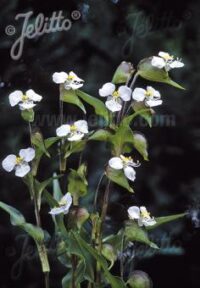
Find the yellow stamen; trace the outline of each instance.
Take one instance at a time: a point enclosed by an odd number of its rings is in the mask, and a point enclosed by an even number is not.
[[[19,165],[23,160],[23,158],[19,156],[17,157],[16,158],[16,165]]]
[[[71,125],[70,128],[71,133],[72,132],[76,132],[77,131],[77,127],[75,125]]]
[[[171,54],[165,53],[162,57],[167,61],[173,60],[173,56],[169,55]]]
[[[151,89],[147,89],[145,93],[146,96],[149,97],[154,95],[152,90]]]
[[[124,163],[125,162],[133,161],[132,157],[126,157],[122,155],[120,157]]]
[[[70,81],[74,79],[75,77],[72,75],[68,75],[67,80],[71,80]]]
[[[144,210],[145,211],[141,211],[141,216],[144,218],[150,218],[150,213],[149,212]]]
[[[23,95],[22,98],[23,103],[24,102],[28,100],[30,98],[26,95]]]
[[[58,206],[64,206],[68,203],[67,202],[65,199],[61,199],[58,204],[60,205]]]
[[[114,91],[112,94],[113,97],[118,98],[120,95],[118,91]]]

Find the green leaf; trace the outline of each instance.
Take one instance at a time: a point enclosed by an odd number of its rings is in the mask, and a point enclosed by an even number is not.
[[[169,76],[168,72],[165,71],[165,69],[160,69],[151,65],[152,57],[148,58],[146,58],[140,61],[138,65],[138,74],[143,78],[152,81],[165,83],[180,89],[185,89],[180,85],[172,80]]]
[[[134,192],[132,188],[131,188],[127,179],[125,176],[123,171],[122,170],[118,170],[112,169],[112,168],[108,166],[106,170],[106,176],[113,182],[126,189],[130,192]]]
[[[30,110],[23,110],[21,111],[21,115],[24,120],[28,122],[33,122],[34,120],[34,113],[33,109],[28,109]]]
[[[71,90],[67,90],[62,87],[60,93],[61,93],[60,97],[63,102],[69,103],[77,106],[86,114],[86,112],[85,108],[83,104],[77,95],[75,90],[69,89]]]
[[[77,171],[72,169],[68,177],[68,192],[70,192],[73,196],[74,200],[84,196],[87,194],[87,190],[88,184],[86,177],[86,173],[87,169],[85,164],[82,164],[78,169]]]
[[[112,80],[113,83],[116,84],[126,83],[128,79],[130,79],[134,71],[133,65],[130,63],[123,61],[118,67],[115,72]]]
[[[106,243],[102,245],[102,251],[101,251],[103,256],[109,261],[111,262],[111,264],[109,268],[109,270],[111,269],[117,259],[117,252],[112,245]]]
[[[127,240],[131,241],[135,241],[146,244],[147,245],[151,247],[151,248],[158,249],[158,246],[150,240],[147,233],[143,228],[139,227],[137,223],[133,221],[128,221],[126,224],[125,231],[125,235],[127,239]]]
[[[80,90],[76,90],[77,95],[84,101],[90,105],[95,109],[95,113],[100,116],[104,118],[106,121],[107,124],[109,121],[109,114],[107,109],[104,103],[100,100],[94,97],[93,97],[86,93]]]
[[[110,141],[110,137],[112,136],[112,133],[107,130],[103,129],[100,129],[96,131],[90,136],[89,137],[88,139],[90,140],[99,141],[106,141],[106,142]]]
[[[133,105],[133,107],[134,111],[138,114],[135,116],[139,116],[138,115],[145,119],[149,126],[152,127],[152,117],[154,112],[151,108],[147,108],[143,102],[135,102]]]
[[[104,272],[105,277],[111,286],[113,288],[125,288],[126,286],[124,282],[119,278],[114,276],[109,272],[108,268],[107,263],[102,256],[97,253],[96,250],[89,245],[88,244],[78,233],[75,233],[73,232],[74,237],[82,248],[83,248],[87,251],[97,260]]]
[[[160,226],[161,225],[171,222],[184,217],[188,214],[186,213],[180,213],[182,214],[177,214],[168,216],[160,217],[155,218],[156,222],[156,224],[155,225],[146,227],[147,230],[151,230],[156,228]]]
[[[60,185],[58,178],[57,173],[54,173],[53,176],[53,196],[56,201],[59,202],[60,200],[63,196],[63,195]]]
[[[72,154],[82,152],[84,149],[86,145],[87,141],[88,140],[82,140],[78,141],[72,142],[71,141],[70,146],[68,142],[65,148],[65,152],[64,157],[65,159],[72,155]]]
[[[29,223],[27,223],[23,215],[16,209],[2,202],[0,202],[0,207],[10,215],[10,220],[12,225],[17,226],[23,230],[31,236],[34,240],[37,246],[40,259],[42,267],[43,272],[48,272],[50,271],[46,249],[43,242],[44,240],[44,231],[40,228],[33,225]]]
[[[143,156],[144,160],[148,161],[148,152],[147,150],[148,146],[146,138],[140,133],[134,133],[133,142],[135,149]]]

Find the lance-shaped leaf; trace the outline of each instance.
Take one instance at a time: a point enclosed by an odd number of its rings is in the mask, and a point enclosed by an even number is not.
[[[135,242],[133,241],[136,241],[145,244],[151,247],[151,248],[158,249],[158,246],[150,240],[147,233],[143,228],[139,227],[137,223],[133,221],[127,221],[125,229],[125,235],[127,239],[127,240]]]
[[[24,217],[17,209],[2,202],[0,202],[0,207],[10,215],[10,220],[12,225],[17,226],[26,232],[30,236],[33,238],[37,246],[38,251],[42,267],[43,272],[48,272],[50,271],[47,254],[46,249],[44,245],[44,240],[45,236],[44,231],[40,228],[35,226],[30,223],[27,223]]]
[[[96,252],[96,250],[89,245],[88,244],[78,233],[75,233],[73,232],[74,237],[82,248],[89,252],[90,256],[91,255],[97,260],[101,267],[104,272],[104,275],[106,279],[111,286],[113,288],[125,288],[126,286],[124,282],[119,278],[114,276],[109,272],[107,263],[105,259],[100,255]]]
[[[160,226],[161,225],[177,220],[186,216],[188,214],[186,213],[182,213],[180,214],[171,215],[167,216],[159,217],[155,218],[156,222],[156,224],[155,225],[146,227],[148,229],[146,230],[151,230],[156,228]]]
[[[113,83],[116,84],[126,83],[131,77],[133,75],[134,69],[132,64],[127,62],[123,61],[118,67],[115,72],[112,80]]]
[[[137,73],[143,78],[152,81],[165,83],[180,89],[184,89],[182,86],[172,80],[169,76],[168,72],[164,69],[160,69],[156,67],[152,66],[151,61],[152,61],[152,57],[148,58],[146,58],[140,61],[138,65],[138,71]]]
[[[103,141],[107,142],[111,140],[110,139],[112,135],[113,134],[109,131],[104,129],[100,129],[96,131],[90,135],[88,139],[90,140],[99,141]]]
[[[149,127],[152,127],[152,122],[154,111],[153,109],[149,108],[147,108],[143,102],[134,102],[133,106],[132,106],[134,111],[136,112],[135,117],[138,116],[140,116],[148,123]]]
[[[75,90],[69,89],[71,90],[67,90],[62,87],[64,86],[61,86],[60,93],[60,99],[64,102],[78,106],[86,115],[86,111],[84,106],[82,102],[77,95]]]
[[[106,121],[107,124],[109,121],[109,115],[108,111],[106,107],[102,101],[80,90],[76,90],[77,95],[84,101],[90,105],[95,109],[95,113],[100,116],[104,118]]]
[[[43,135],[38,131],[34,132],[32,132],[31,135],[31,143],[38,149],[43,152],[46,156],[50,158],[50,155],[45,145],[44,138],[43,140]]]
[[[112,169],[112,168],[108,166],[106,170],[106,176],[113,182],[126,189],[130,192],[134,192],[132,188],[131,188],[127,179],[124,174],[123,170],[118,170]]]
[[[86,145],[87,141],[88,140],[82,140],[73,142],[69,143],[66,143],[64,154],[64,157],[65,159],[72,155],[72,154],[82,152],[84,149]]]

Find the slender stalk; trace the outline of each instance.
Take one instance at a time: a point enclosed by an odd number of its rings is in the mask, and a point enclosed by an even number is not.
[[[123,233],[121,245],[121,251],[119,252],[121,252],[120,267],[120,275],[122,280],[123,280],[124,274],[124,264],[123,257],[124,243],[124,235],[125,237],[124,233]]]
[[[48,271],[43,271],[45,279],[45,288],[49,288],[49,269],[48,257],[47,256],[45,244],[42,242],[43,243],[37,244],[38,250],[39,255],[41,260],[43,260],[42,266],[42,270],[45,265],[45,270],[48,270]],[[35,188],[33,183],[31,188],[32,190],[33,200],[35,217],[36,219],[36,226],[42,229],[42,227],[40,213],[37,200],[37,196]],[[29,131],[30,139],[31,146],[33,147],[31,139],[32,133],[32,129],[31,124],[32,123],[28,122]],[[44,256],[44,260],[43,258]]]
[[[97,202],[99,190],[103,179],[105,175],[104,171],[101,175],[98,183],[97,186],[95,193],[95,195],[93,205],[93,211],[96,211],[97,206]]]
[[[65,140],[62,138],[60,142],[60,149],[59,162],[60,172],[61,174],[65,173],[66,169],[66,159],[63,157],[64,151]],[[63,103],[62,98],[61,100],[62,90],[63,89],[61,85],[60,84],[59,92],[60,90],[59,107],[59,113],[60,125],[62,125],[64,120]]]

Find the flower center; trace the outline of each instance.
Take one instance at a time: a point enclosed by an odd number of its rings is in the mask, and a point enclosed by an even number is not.
[[[118,91],[114,91],[112,94],[112,95],[114,98],[118,98],[120,95]]]
[[[70,81],[74,80],[75,77],[72,75],[68,75],[67,80]]]
[[[120,157],[123,162],[125,163],[132,162],[133,161],[132,157],[126,157],[122,155]]]
[[[163,54],[163,58],[167,61],[169,61],[173,60],[173,56],[172,56],[167,53],[164,55]]]
[[[153,96],[154,94],[152,90],[148,89],[147,89],[145,93],[146,96],[149,97]]]
[[[19,156],[17,157],[16,158],[16,165],[18,165],[22,163],[23,159],[23,158]]]
[[[75,125],[71,125],[70,128],[71,133],[72,132],[76,132],[77,131],[77,127]]]
[[[150,218],[150,213],[147,211],[141,211],[141,217],[144,218]]]
[[[67,201],[64,199],[63,199],[58,202],[59,206],[63,206],[67,205]]]
[[[23,95],[22,98],[23,103],[24,102],[28,100],[30,98],[26,95]]]

